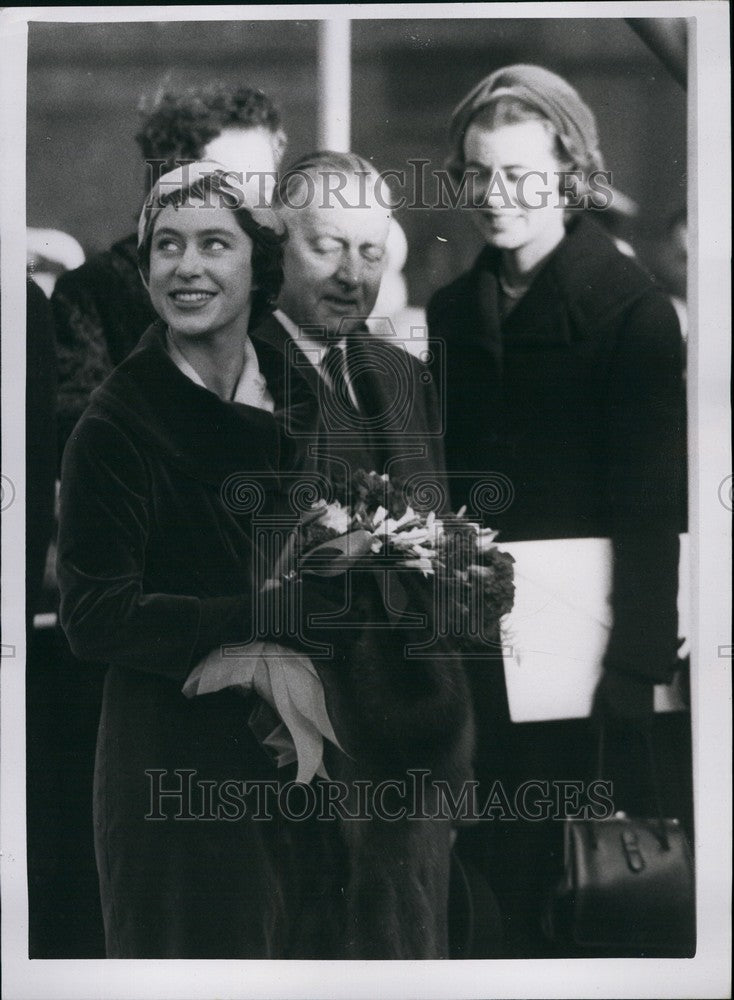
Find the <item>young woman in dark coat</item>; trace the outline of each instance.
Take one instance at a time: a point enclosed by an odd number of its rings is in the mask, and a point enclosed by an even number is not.
[[[187,699],[181,689],[194,667],[213,650],[266,637],[291,647],[304,639],[303,623],[316,611],[341,612],[345,594],[309,581],[263,588],[286,531],[293,474],[305,463],[295,443],[311,438],[318,415],[308,386],[277,349],[248,332],[252,314],[275,297],[281,282],[279,227],[270,209],[229,208],[240,195],[211,164],[194,164],[163,177],[142,214],[139,235],[141,269],[160,319],[99,389],[70,438],[63,464],[58,566],[62,623],[75,656],[108,663],[96,759],[94,812],[96,851],[109,958],[446,958],[451,823],[445,818],[398,823],[379,817],[342,825],[312,811],[302,822],[280,809],[280,798],[251,783],[288,784],[296,769],[279,771],[249,728],[264,718],[259,695],[227,690]],[[336,750],[328,772],[346,783],[404,776],[407,768],[425,765],[441,780],[462,781],[471,771],[471,707],[460,662],[403,662],[404,633],[389,641],[384,624],[363,627],[369,611],[383,611],[376,584],[346,608],[347,636],[309,630],[308,639],[326,639],[338,648],[322,675],[338,739],[351,756]],[[302,613],[301,628],[265,633],[258,624],[274,616],[276,603]]]
[[[633,259],[622,255],[591,216],[614,196],[604,175],[594,115],[568,83],[540,67],[519,65],[498,70],[475,87],[454,111],[451,128],[454,177],[467,180],[472,219],[487,242],[471,270],[435,294],[428,308],[429,336],[445,342],[446,455],[454,506],[468,501],[472,481],[490,478],[507,502],[492,518],[502,541],[603,536],[613,538],[613,622],[595,705],[607,722],[640,724],[652,715],[653,684],[670,682],[677,662],[677,580],[685,458],[682,340],[674,308]],[[475,677],[479,741],[484,733],[484,777],[588,779],[593,763],[590,747],[574,725],[510,726],[500,665]],[[492,875],[515,893],[537,861],[526,848],[511,862],[508,844],[524,842],[509,828]],[[541,903],[523,897],[524,920],[537,920]],[[558,575],[575,572],[572,563],[558,566]],[[539,865],[538,885],[549,873]]]
[[[63,464],[58,562],[62,623],[75,656],[109,663],[98,738],[94,796],[95,839],[108,958],[267,958],[297,954],[306,873],[319,872],[321,843],[300,832],[298,857],[285,822],[254,822],[230,803],[222,813],[222,783],[246,780],[275,780],[277,769],[247,727],[254,701],[229,691],[189,700],[180,691],[193,666],[215,647],[257,635],[258,553],[257,520],[279,512],[280,474],[299,465],[281,429],[282,410],[287,404],[291,421],[308,411],[308,392],[299,398],[297,379],[284,386],[284,359],[268,346],[249,339],[248,327],[277,295],[282,277],[282,229],[268,209],[233,207],[237,195],[213,164],[194,164],[163,177],[142,212],[139,236],[141,267],[160,321],[149,327],[136,350],[105,380],[70,438]],[[213,799],[208,805],[200,782],[208,782]]]

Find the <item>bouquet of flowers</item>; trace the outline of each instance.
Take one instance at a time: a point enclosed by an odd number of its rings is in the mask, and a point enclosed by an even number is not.
[[[348,490],[342,487],[340,499],[317,501],[303,518],[275,570],[292,579],[304,571],[328,575],[360,565],[365,567],[381,565],[418,572],[435,580],[437,626],[453,639],[456,650],[465,653],[479,652],[497,631],[501,618],[511,610],[514,600],[513,557],[494,545],[497,532],[466,519],[465,509],[441,519],[435,512],[415,512],[400,489],[387,475],[357,471]]]
[[[460,662],[451,666],[452,679],[448,678],[447,656],[479,654],[497,639],[500,620],[513,606],[513,558],[493,544],[497,533],[466,519],[464,510],[446,517],[414,510],[400,487],[387,476],[359,471],[333,501],[317,500],[301,518],[262,589],[268,591],[305,583],[307,576],[337,577],[358,569],[374,577],[388,625],[399,627],[417,610],[429,610],[430,629],[438,638],[434,663],[428,667],[424,687],[437,704],[428,707],[428,695],[421,703],[419,670],[416,661],[409,681],[392,676],[403,666],[397,646],[384,635],[362,635],[350,654],[363,698],[361,706],[368,715],[372,698],[375,726],[384,725],[384,742],[395,744],[410,730],[410,711],[418,721],[407,741],[414,747],[424,733],[426,744],[434,739],[436,717],[450,732],[450,712],[445,704],[439,708],[436,696],[443,671],[446,689],[455,695],[461,686],[456,677]],[[298,781],[309,782],[315,774],[326,775],[323,761],[324,739],[341,748],[327,712],[322,677],[310,657],[278,643],[259,641],[229,650],[214,649],[192,672],[183,689],[189,698],[227,688],[257,692],[274,712],[251,720],[251,727],[281,765],[298,762]],[[430,716],[434,729],[429,732],[422,720]],[[353,619],[351,639],[359,627]],[[372,632],[368,623],[361,633]]]

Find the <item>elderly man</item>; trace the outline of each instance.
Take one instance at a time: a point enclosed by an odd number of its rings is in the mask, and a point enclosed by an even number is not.
[[[320,471],[333,482],[348,480],[358,470],[377,471],[442,503],[443,456],[440,413],[428,368],[398,343],[369,334],[365,322],[374,308],[386,262],[386,244],[391,218],[390,199],[379,175],[368,161],[353,153],[318,152],[300,160],[284,173],[274,193],[273,207],[286,224],[289,238],[284,247],[284,281],[276,313],[253,334],[283,351],[291,370],[303,373],[319,403],[319,425],[310,443]],[[457,657],[417,659],[405,655],[406,644],[432,638],[429,631],[406,632],[403,621],[397,627],[371,574],[358,568],[349,582],[342,628],[344,647],[330,666],[320,662],[330,714],[349,756],[337,755],[329,764],[330,776],[346,783],[406,779],[406,769],[424,767],[458,785],[472,776],[469,691]],[[345,951],[347,958],[448,958],[449,880],[452,826],[446,818],[387,820],[374,814],[367,823],[344,823],[347,879],[343,887]],[[408,615],[423,612],[429,623],[432,592],[420,579],[402,578]],[[341,601],[342,576],[331,580]]]
[[[61,276],[51,297],[56,327],[59,370],[58,420],[59,426],[59,459],[66,441],[94,391],[115,366],[125,359],[156,315],[138,272],[136,235],[131,235],[115,243],[109,250],[91,257],[84,265]],[[250,175],[250,186],[254,186],[258,200],[269,200],[286,143],[278,112],[265,94],[249,87],[229,88],[220,85],[162,94],[146,116],[136,137],[147,166],[146,190],[151,188],[158,176],[174,168],[178,162],[206,159],[217,160],[232,170]]]
[[[358,154],[318,152],[297,161],[282,177],[274,192],[273,207],[283,218],[289,233],[284,262],[285,278],[278,309],[256,335],[284,348],[293,364],[305,373],[319,401],[323,433],[318,444],[323,465],[334,478],[343,478],[360,468],[387,474],[403,482],[414,476],[441,480],[443,465],[440,413],[428,368],[397,344],[369,334],[365,322],[375,305],[386,261],[385,250],[391,218],[389,194],[375,168]]]

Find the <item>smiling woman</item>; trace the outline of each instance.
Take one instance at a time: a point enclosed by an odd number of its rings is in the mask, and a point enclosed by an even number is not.
[[[154,308],[167,323],[174,341],[190,337],[206,337],[211,340],[226,338],[244,343],[249,323],[251,288],[251,267],[252,241],[240,227],[231,211],[221,206],[208,206],[202,199],[192,199],[183,206],[167,206],[157,220],[153,235],[148,286]]]
[[[553,135],[542,121],[529,119],[522,120],[516,111],[506,124],[498,124],[497,109],[493,107],[491,112],[478,115],[467,130],[464,146],[467,159],[467,171],[477,170],[480,207],[472,212],[472,219],[487,242],[506,251],[505,269],[513,272],[514,282],[529,285],[528,275],[560,242],[565,234],[559,179],[562,175],[563,161],[558,158]]]
[[[447,409],[446,457],[454,508],[471,501],[472,475],[501,474],[512,487],[512,498],[492,521],[504,541],[611,537],[614,557],[611,603],[613,615],[595,707],[599,716],[627,739],[633,726],[651,722],[654,683],[670,683],[677,668],[677,582],[685,456],[682,340],[674,308],[633,259],[623,255],[586,209],[607,206],[611,192],[593,184],[603,168],[595,116],[572,85],[542,67],[523,64],[501,68],[479,82],[456,108],[450,125],[454,145],[451,167],[455,179],[474,177],[475,196],[469,214],[486,242],[473,267],[433,296],[427,313],[430,340],[444,348],[443,395]],[[479,776],[485,781],[498,777],[497,762],[504,759],[506,788],[529,779],[589,778],[590,759],[579,732],[534,730],[528,737],[510,723],[501,663],[473,675],[480,736]],[[496,869],[488,873],[504,899],[512,934],[535,935],[531,922],[555,857],[562,857],[559,824],[543,838],[531,825],[518,823],[511,839],[495,837]],[[527,889],[517,892],[518,857],[524,860]],[[575,572],[572,544],[560,572]],[[629,774],[644,773],[644,761],[628,766]],[[489,847],[473,845],[483,859]],[[536,858],[530,874],[526,858]]]
[[[260,626],[262,550],[272,543],[255,517],[271,518],[289,510],[280,478],[305,464],[285,430],[309,419],[312,397],[295,372],[286,380],[283,354],[248,334],[254,315],[268,310],[281,283],[282,227],[269,210],[250,206],[218,164],[198,163],[163,176],[144,207],[139,226],[140,265],[160,320],[148,329],[136,350],[106,379],[71,437],[63,465],[58,560],[62,623],[75,656],[108,662],[97,747],[94,800],[95,841],[108,958],[254,958],[318,956],[319,941],[305,943],[309,929],[298,895],[313,870],[297,863],[294,828],[280,818],[261,824],[210,815],[192,790],[241,780],[274,781],[278,770],[247,725],[258,698],[228,690],[188,700],[181,689],[194,665],[218,646],[270,635]],[[247,482],[256,502],[234,502],[224,488],[234,475]],[[325,842],[312,829],[314,865]],[[161,790],[162,810],[151,810],[152,787]]]
[[[249,327],[257,324],[279,291],[282,275],[281,265],[283,229],[271,210],[246,204],[244,190],[231,186],[237,175],[227,176],[216,163],[206,161],[165,175],[151,194],[141,217],[138,235],[140,268],[155,310],[166,324],[170,352],[189,361],[207,386],[225,399],[233,398],[237,378],[243,370]]]
[[[163,281],[175,264],[182,282],[182,291],[189,291],[192,264],[195,272],[203,268],[222,276],[228,267],[239,268],[237,295],[250,301],[249,326],[254,329],[277,296],[282,282],[282,244],[285,238],[283,225],[273,212],[248,198],[242,186],[237,183],[239,174],[227,173],[215,161],[204,161],[198,164],[190,164],[161,178],[147,200],[138,227],[138,258],[141,271],[151,296],[158,295],[158,287],[150,287],[151,273],[154,261]],[[232,279],[227,279],[227,298],[231,293]],[[153,250],[154,227],[159,238]],[[247,332],[248,324],[245,318],[243,329]]]

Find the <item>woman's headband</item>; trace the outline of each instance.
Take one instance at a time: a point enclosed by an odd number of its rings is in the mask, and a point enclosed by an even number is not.
[[[243,174],[231,171],[216,161],[199,161],[184,164],[161,176],[146,199],[138,222],[138,249],[143,246],[151,233],[157,217],[166,205],[177,202],[180,196],[196,186],[208,186],[222,198],[222,205],[233,210],[244,209],[250,215],[257,227],[268,230],[280,238],[284,232],[284,225],[274,211],[262,202],[262,196],[252,185],[244,182]]]

